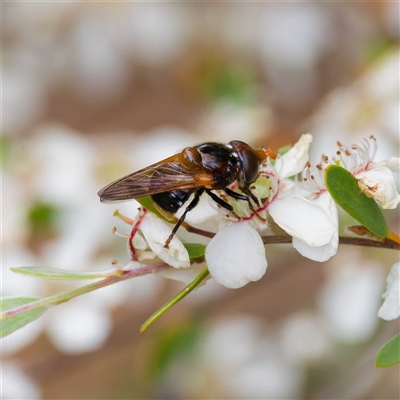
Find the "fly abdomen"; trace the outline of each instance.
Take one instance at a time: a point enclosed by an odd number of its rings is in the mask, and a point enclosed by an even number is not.
[[[186,202],[190,196],[194,191],[193,189],[187,190],[182,190],[179,189],[168,192],[164,192],[152,195],[151,197],[154,202],[160,207],[164,210],[170,213],[175,214],[182,206]]]

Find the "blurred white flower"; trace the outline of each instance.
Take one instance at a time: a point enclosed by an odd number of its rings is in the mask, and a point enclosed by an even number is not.
[[[51,340],[58,349],[63,352],[69,354],[78,354],[97,350],[103,346],[111,331],[112,327],[111,317],[108,315],[107,310],[97,304],[86,300],[83,308],[81,302],[73,301],[56,309],[50,310],[51,314],[44,316],[52,319],[48,327],[47,332]]]
[[[332,44],[333,34],[331,14],[315,3],[269,2],[256,17],[260,27],[257,32],[261,59],[269,81],[269,90],[273,95],[275,103],[279,103],[286,109],[303,112],[316,101],[316,95],[319,89],[319,84],[317,66],[319,61]]]
[[[260,322],[256,318],[242,317],[238,317],[220,321],[212,327],[205,337],[202,352],[203,363],[209,365],[220,386],[219,390],[223,397],[250,398],[266,398],[270,399],[283,398],[296,398],[302,387],[304,378],[302,371],[289,361],[280,350],[273,337],[267,335]]]
[[[2,76],[2,134],[12,134],[19,133],[30,126],[34,122],[47,110],[47,97],[46,88],[42,85],[36,74],[31,71],[23,69],[21,70],[17,68],[3,67]]]
[[[104,21],[91,14],[83,13],[78,13],[71,30],[69,48],[70,57],[67,61],[70,86],[74,88],[86,105],[95,106],[104,106],[114,102],[125,93],[129,85],[132,68],[125,59],[113,42],[110,36],[104,28]]]
[[[308,3],[306,4],[300,4],[276,3],[274,7],[268,7],[262,15],[262,35],[260,38],[261,48],[268,61],[284,66],[290,66],[296,69],[309,68],[313,67],[329,44],[331,39],[331,30],[329,14],[324,12],[317,4]]]
[[[95,152],[88,139],[66,126],[54,124],[41,125],[36,129],[29,144],[30,148],[30,152],[33,156],[36,164],[37,172],[34,177],[34,185],[35,194],[45,201],[55,203],[65,207],[69,207],[82,204],[82,200],[95,199],[96,193],[95,183],[93,179]]]
[[[342,142],[351,140],[362,139],[374,135],[379,137],[379,147],[376,157],[381,160],[390,157],[393,153],[393,148],[398,147],[399,129],[399,95],[398,88],[400,83],[398,69],[399,51],[387,52],[367,69],[364,75],[351,85],[334,90],[325,101],[312,118],[308,128],[311,132],[317,132],[310,154],[311,162],[319,163],[320,154],[326,151],[331,145],[333,137]]]
[[[218,399],[226,398],[261,399],[299,399],[305,383],[305,375],[299,366],[291,362],[290,358],[285,357],[280,348],[279,341],[271,331],[267,330],[258,319],[246,316],[236,316],[231,318],[220,319],[208,327],[195,351],[196,363],[195,373],[193,373],[193,352],[187,357],[179,357],[169,365],[166,373],[166,392],[171,393],[170,397],[179,397],[192,398],[201,393],[203,398]]]
[[[138,3],[132,4],[124,3],[115,14],[115,21],[111,27],[111,31],[117,44],[125,53],[133,58],[151,65],[157,67],[166,63],[178,56],[190,38],[190,33],[193,27],[189,22],[189,16],[186,11],[187,7],[180,7],[173,4],[153,3]]]
[[[349,266],[348,259],[349,255],[342,255],[342,257],[338,256],[335,259],[335,265],[333,274],[322,289],[319,298],[319,306],[327,324],[329,332],[337,339],[344,342],[358,342],[368,340],[374,333],[378,325],[378,319],[375,317],[379,307],[379,296],[382,290],[383,276],[379,267],[361,258],[354,258],[354,252],[352,255],[353,262]]]
[[[287,319],[282,327],[282,348],[287,357],[297,363],[309,365],[315,364],[321,361],[326,362],[329,357],[333,354],[333,345],[326,328],[321,318],[316,314],[309,312],[302,312],[292,316]]]
[[[242,105],[223,102],[219,102],[214,105],[203,117],[200,121],[197,131],[201,132],[202,136],[205,140],[228,142],[235,138],[240,138],[248,143],[255,143],[261,139],[265,142],[265,133],[271,123],[271,110],[263,104],[262,107],[252,106],[254,107],[245,107]]]
[[[398,262],[393,265],[387,278],[386,285],[386,292],[381,296],[385,299],[383,304],[380,308],[378,314],[379,317],[386,320],[392,320],[400,317],[400,312],[400,262]]]
[[[14,399],[18,400],[23,399],[36,400],[41,398],[41,394],[38,385],[29,377],[14,363],[6,362],[2,362],[1,371],[1,390],[0,394],[2,399]]]

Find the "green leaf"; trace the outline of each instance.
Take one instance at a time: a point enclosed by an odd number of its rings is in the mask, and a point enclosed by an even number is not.
[[[40,298],[34,297],[13,297],[11,298],[6,298],[0,299],[0,306],[2,314],[1,317],[1,333],[0,337],[4,337],[21,328],[27,324],[35,320],[47,310],[45,306],[34,309],[28,310],[20,313],[16,315],[7,315],[4,311],[13,309],[14,308],[40,300]]]
[[[189,254],[189,257],[191,260],[196,259],[202,258],[206,255],[205,254],[206,245],[194,243],[184,243],[184,246],[187,250]]]
[[[328,190],[335,202],[349,214],[358,221],[370,231],[379,237],[389,238],[390,232],[380,208],[374,199],[367,197],[359,188],[357,179],[347,170],[337,165],[329,165],[325,171],[325,182]]]
[[[383,368],[395,365],[400,363],[400,333],[399,333],[382,346],[378,352],[376,358],[376,367]]]
[[[170,219],[165,215],[161,214],[156,208],[150,196],[140,198],[136,199],[143,207],[160,218],[167,221],[168,222],[174,222],[176,218],[172,215]]]
[[[19,274],[27,275],[40,278],[44,278],[66,280],[85,280],[103,278],[106,276],[110,276],[110,270],[99,272],[85,272],[75,271],[60,269],[45,267],[15,267],[10,270]]]
[[[209,276],[208,268],[205,268],[195,279],[172,299],[163,306],[157,311],[141,326],[140,333],[144,333],[145,330],[168,310],[177,303],[185,297],[201,283],[205,279]]]

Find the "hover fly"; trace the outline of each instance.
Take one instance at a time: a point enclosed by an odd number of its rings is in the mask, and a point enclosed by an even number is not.
[[[165,244],[166,248],[188,213],[198,204],[201,195],[205,192],[218,204],[229,211],[233,211],[233,207],[215,194],[212,190],[222,190],[231,197],[248,202],[250,208],[255,212],[251,199],[258,205],[257,199],[250,189],[250,185],[255,182],[258,176],[260,164],[268,157],[276,158],[276,154],[271,149],[253,149],[247,144],[241,141],[236,140],[225,144],[209,142],[192,147],[187,147],[179,153],[117,180],[109,184],[98,192],[101,202],[105,203],[116,202],[150,196],[154,205],[162,214],[170,217],[180,209],[193,193],[193,198],[176,224]],[[237,180],[238,187],[242,193],[237,193],[228,187]]]

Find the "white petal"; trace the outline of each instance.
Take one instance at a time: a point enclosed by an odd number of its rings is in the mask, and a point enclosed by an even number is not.
[[[320,246],[310,246],[304,242],[297,238],[293,237],[292,243],[294,248],[303,256],[317,262],[323,262],[328,260],[337,253],[338,245],[338,235],[333,235],[331,240],[327,244]]]
[[[378,313],[379,317],[386,320],[392,320],[398,318],[400,315],[400,296],[399,292],[400,284],[400,262],[398,262],[393,265],[389,274],[387,278],[387,288],[386,292],[382,296],[385,300]]]
[[[140,228],[150,247],[157,255],[162,260],[169,265],[175,268],[186,268],[190,267],[190,261],[188,253],[186,249],[176,235],[173,238],[170,243],[168,248],[163,247],[165,243],[172,231],[170,227],[159,218],[149,212],[143,217],[143,219],[140,224]]]
[[[392,157],[388,159],[380,162],[372,163],[371,162],[370,169],[379,167],[383,166],[389,168],[392,172],[399,173],[400,173],[400,158],[398,157]]]
[[[219,283],[229,288],[239,288],[245,285],[251,281],[258,281],[264,274],[267,267],[267,262],[265,256],[265,248],[261,238],[255,229],[251,227],[247,220],[243,222],[230,222],[229,225],[222,227],[208,245],[205,254],[206,260],[211,276]]]
[[[278,197],[268,208],[269,213],[276,223],[290,235],[299,239],[311,246],[321,246],[329,243],[336,231],[335,225],[331,220],[330,216],[319,206],[308,200],[299,196],[288,196]]]
[[[331,239],[327,244],[320,246],[311,246],[296,237],[293,237],[293,247],[303,256],[318,262],[322,262],[326,261],[336,254],[337,252],[339,240],[338,231],[338,217],[336,205],[332,198],[328,192],[324,192],[314,200],[314,204],[318,205],[325,211],[331,222],[334,225],[335,229]]]
[[[399,318],[400,314],[399,293],[399,282],[396,287],[395,285],[392,290],[387,296],[383,304],[378,312],[378,317],[379,317],[385,320],[393,320]]]
[[[157,272],[154,274],[162,277],[180,282],[186,285],[190,284],[201,272],[206,266],[205,263],[195,263],[189,268],[181,269],[171,268]],[[206,282],[204,281],[200,286]]]
[[[360,189],[369,197],[373,198],[381,203],[382,208],[387,209],[392,209],[396,208],[400,201],[400,196],[397,191],[393,175],[390,169],[386,167],[380,167],[361,172],[356,175]]]
[[[302,171],[304,167],[309,160],[309,156],[308,151],[313,138],[311,134],[303,134],[300,138],[298,142],[286,153],[282,157],[278,157],[275,166],[278,171],[281,179],[283,179],[297,174]]]
[[[381,296],[384,298],[386,298],[391,288],[394,284],[399,284],[400,280],[400,262],[396,262],[392,267],[386,281],[386,287],[387,291]]]

